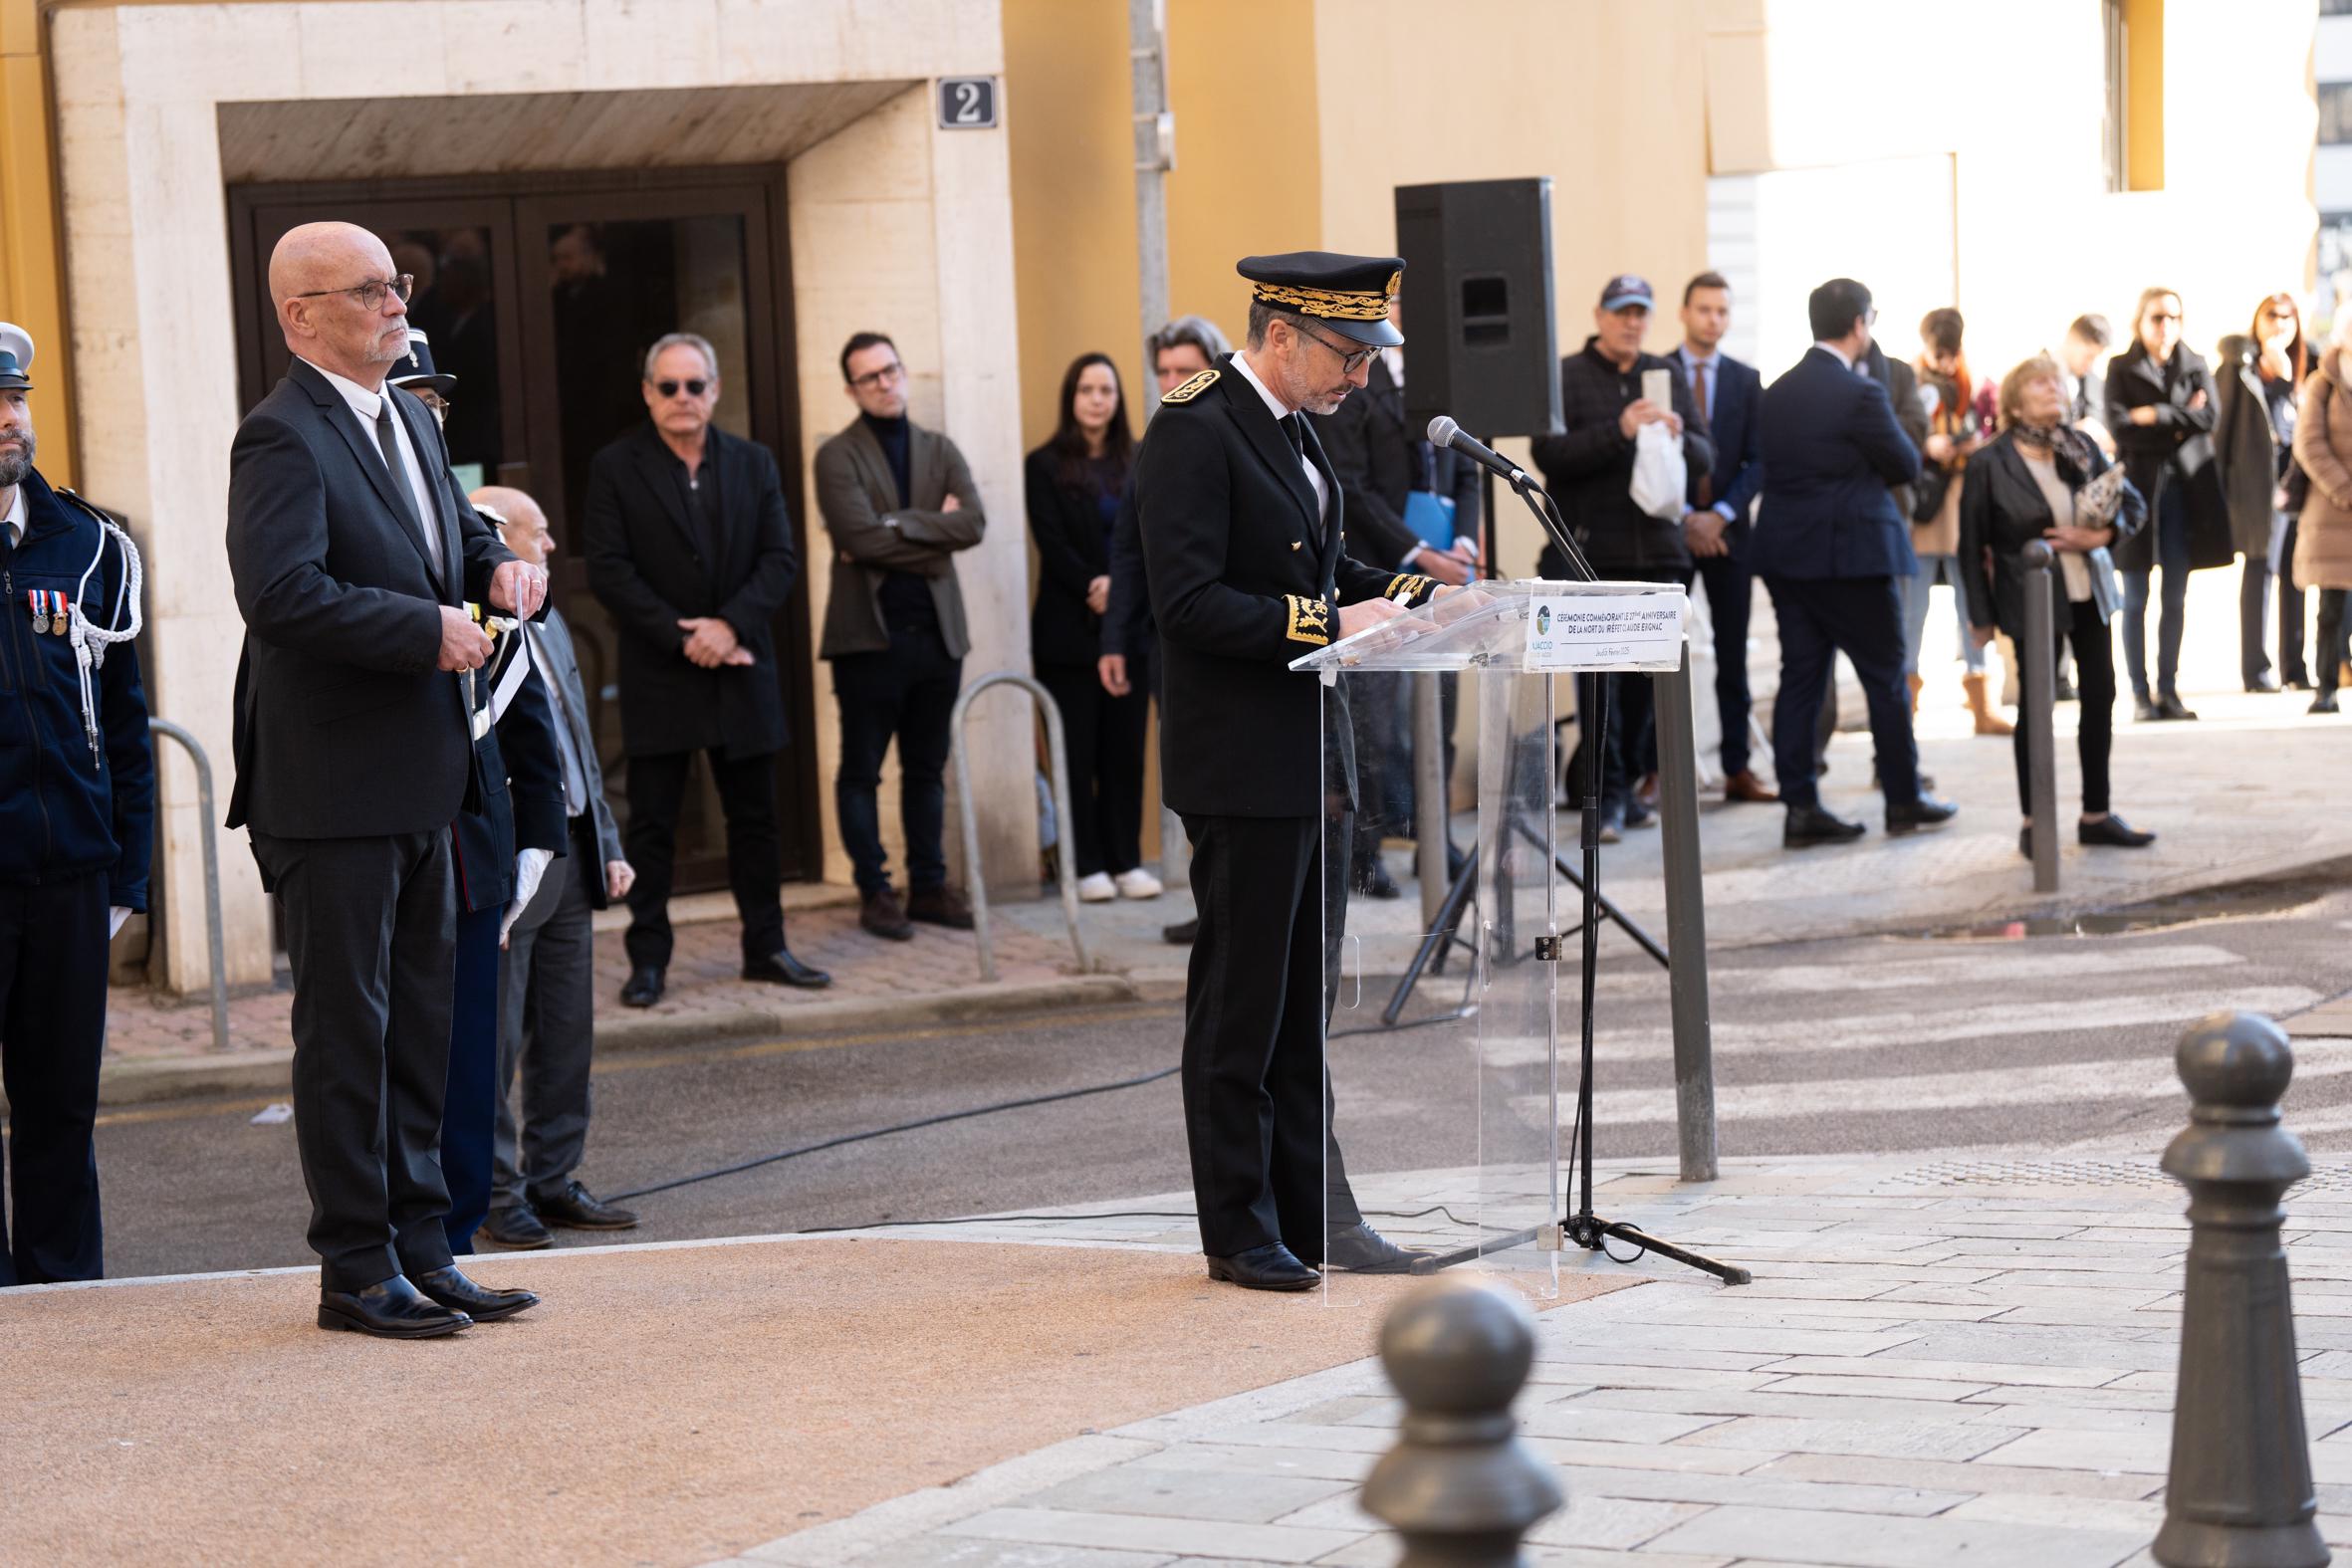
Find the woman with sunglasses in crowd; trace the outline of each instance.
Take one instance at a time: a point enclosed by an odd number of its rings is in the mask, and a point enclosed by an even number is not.
[[[2304,666],[2304,594],[2292,569],[2296,519],[2309,485],[2292,456],[2298,394],[2310,361],[2294,297],[2283,292],[2266,297],[2257,308],[2248,334],[2224,336],[2218,347],[2218,414],[2216,444],[2234,544],[2242,560],[2239,607],[2241,676],[2246,692],[2307,688]],[[2279,655],[2275,672],[2265,647],[2272,583],[2276,584]]]

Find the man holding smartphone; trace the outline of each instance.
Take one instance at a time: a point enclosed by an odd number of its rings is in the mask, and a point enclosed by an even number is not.
[[[1673,361],[1641,349],[1655,300],[1649,285],[1639,277],[1619,274],[1605,285],[1593,315],[1595,330],[1580,351],[1562,359],[1562,431],[1533,441],[1532,456],[1580,549],[1600,578],[1692,584],[1694,567],[1681,521],[1648,515],[1630,494],[1637,435],[1642,426],[1663,421],[1682,442],[1686,465],[1692,475],[1713,472],[1714,450],[1705,418],[1695,403],[1689,383]],[[1624,827],[1650,825],[1655,817],[1631,788],[1648,749],[1653,710],[1651,677],[1602,675],[1578,682],[1580,715],[1585,694],[1601,684],[1609,717],[1599,757],[1580,734],[1579,767],[1601,767],[1601,840],[1616,842]],[[1546,546],[1537,564],[1542,576],[1558,579],[1573,575],[1554,546]]]

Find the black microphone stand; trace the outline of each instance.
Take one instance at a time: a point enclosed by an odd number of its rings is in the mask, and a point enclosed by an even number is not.
[[[1603,1220],[1593,1212],[1593,1176],[1595,1016],[1599,930],[1605,904],[1600,888],[1600,781],[1607,723],[1607,684],[1599,672],[1579,673],[1578,713],[1591,719],[1582,741],[1586,751],[1581,802],[1582,895],[1580,971],[1579,1065],[1576,1117],[1570,1140],[1571,1186],[1580,1185],[1573,1211],[1559,1222],[1563,1238],[1589,1250],[1606,1252],[1611,1236],[1738,1285],[1752,1281],[1749,1269],[1715,1260],[1657,1238],[1625,1223]],[[1599,579],[1569,534],[1551,498],[1522,472],[1511,481],[1567,562],[1588,582]],[[1549,957],[1557,959],[1555,943]]]

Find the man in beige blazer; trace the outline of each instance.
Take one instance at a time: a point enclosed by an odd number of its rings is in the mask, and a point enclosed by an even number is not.
[[[906,415],[905,370],[888,336],[858,332],[839,354],[845,393],[858,406],[857,418],[819,448],[815,463],[818,504],[832,550],[831,586],[819,655],[832,661],[842,740],[834,792],[842,838],[853,863],[865,931],[888,940],[909,940],[914,920],[965,930],[973,924],[967,903],[947,887],[942,835],[951,715],[970,641],[954,557],[982,539],[986,521],[966,461],[947,436],[914,425]],[[876,804],[882,760],[894,737],[898,748],[908,895],[902,903],[889,881]]]

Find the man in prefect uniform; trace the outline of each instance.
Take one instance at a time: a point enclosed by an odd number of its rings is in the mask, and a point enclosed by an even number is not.
[[[95,1279],[103,1273],[101,1209],[94,1136],[106,1011],[110,938],[131,912],[146,909],[154,788],[147,711],[134,645],[125,636],[138,626],[135,554],[102,513],[48,484],[34,466],[36,446],[30,405],[33,341],[20,328],[0,322],[0,683],[18,689],[0,748],[0,1060],[6,1075],[14,1232],[0,1224],[0,1286]]]
[[[1243,259],[1238,270],[1253,286],[1247,345],[1164,394],[1139,456],[1135,492],[1150,596],[1163,644],[1163,798],[1181,815],[1193,849],[1192,882],[1201,922],[1188,977],[1183,1088],[1197,1209],[1210,1277],[1257,1289],[1306,1290],[1320,1279],[1314,1265],[1401,1272],[1413,1257],[1364,1225],[1327,1129],[1322,1040],[1339,920],[1326,931],[1322,907],[1342,908],[1351,780],[1326,802],[1322,772],[1324,722],[1319,681],[1287,668],[1293,659],[1403,611],[1440,590],[1429,577],[1366,565],[1343,552],[1340,485],[1301,410],[1327,415],[1366,383],[1371,357],[1403,340],[1387,315],[1404,267],[1400,259],[1301,253]]]

